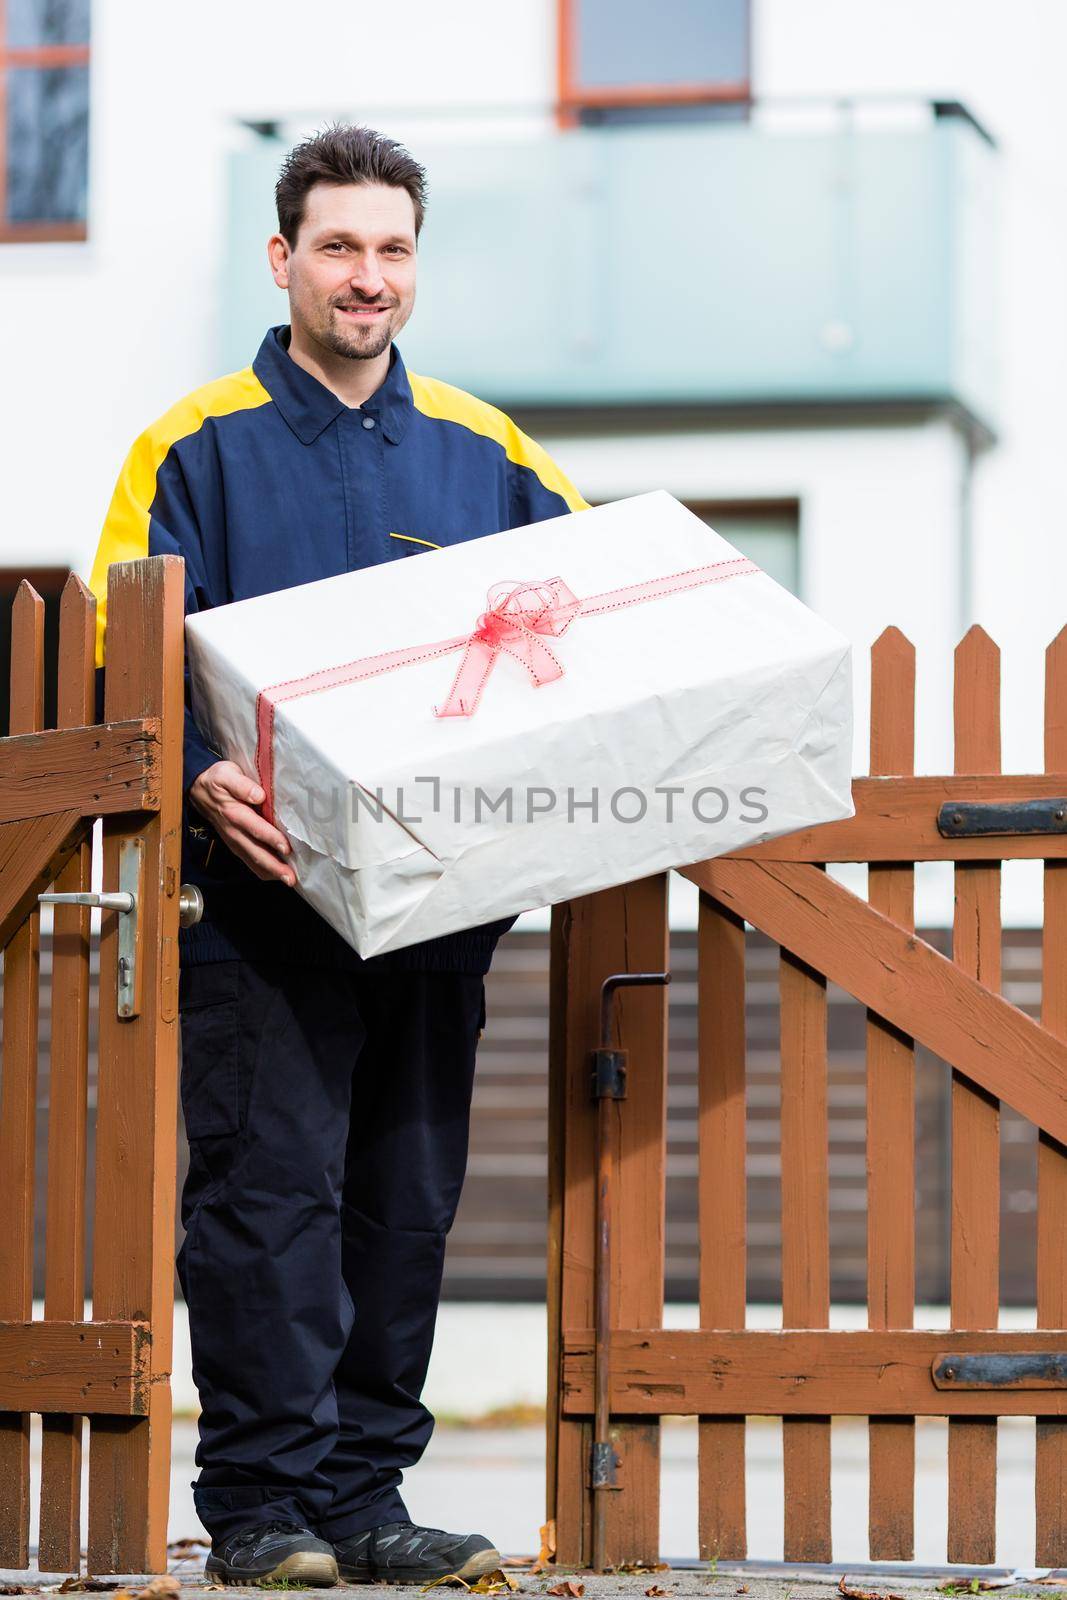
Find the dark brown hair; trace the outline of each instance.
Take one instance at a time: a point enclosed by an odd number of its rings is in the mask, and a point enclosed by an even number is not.
[[[416,162],[404,146],[370,128],[338,123],[294,146],[283,162],[275,190],[279,231],[292,247],[295,243],[304,213],[306,195],[315,184],[381,184],[406,190],[414,206],[416,238],[421,230],[425,212],[427,189],[425,169]]]

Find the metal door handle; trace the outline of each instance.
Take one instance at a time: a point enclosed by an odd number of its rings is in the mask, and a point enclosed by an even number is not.
[[[38,899],[41,904],[69,905],[112,910],[128,914],[134,910],[136,902],[134,894],[126,892],[85,892],[57,893],[49,892],[39,894]]]

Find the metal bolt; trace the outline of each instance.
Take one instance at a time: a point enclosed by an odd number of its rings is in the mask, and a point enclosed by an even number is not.
[[[1060,807],[1055,810],[1054,815],[1056,821],[1063,821],[1066,815],[1064,808]]]
[[[954,1380],[956,1376],[956,1369],[952,1366],[947,1366],[942,1369],[942,1376],[948,1380]]]
[[[952,821],[955,826],[961,826],[963,822],[963,815],[959,811],[953,814]]]

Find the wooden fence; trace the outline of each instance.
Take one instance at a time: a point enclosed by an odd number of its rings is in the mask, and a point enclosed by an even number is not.
[[[700,1329],[663,1330],[666,1007],[663,991],[633,989],[620,995],[615,1042],[630,1055],[626,1098],[615,1102],[611,1136],[617,1168],[608,1367],[614,1482],[592,1487],[594,1456],[597,1110],[590,1093],[590,1054],[597,1043],[601,983],[609,974],[667,967],[666,878],[649,879],[558,907],[553,924],[549,1237],[550,1371],[548,1502],[561,1560],[590,1561],[597,1501],[608,1565],[658,1558],[660,1417],[685,1413],[699,1419],[699,1532],[703,1557],[746,1556],[745,1417],[765,1414],[784,1418],[784,1552],[789,1561],[830,1561],[830,1417],[845,1414],[870,1418],[870,1557],[879,1561],[914,1556],[915,1416],[948,1416],[948,1561],[994,1561],[997,1415],[1037,1416],[1037,1562],[1067,1563],[1067,630],[1046,654],[1045,774],[1000,775],[999,652],[982,630],[972,628],[955,653],[955,773],[913,776],[915,664],[910,642],[890,628],[872,651],[871,777],[855,781],[856,817],[685,869],[699,888],[699,1103]],[[783,1331],[746,1331],[745,923],[779,944]],[[830,1331],[826,1036],[828,979],[867,1006],[867,1331]],[[952,1067],[951,1332],[915,1330],[915,1045],[919,1042]],[[1038,1127],[1037,1332],[998,1332],[1000,1100]],[[1006,858],[1044,860],[1043,988],[1039,1023],[1001,997],[1000,861]],[[914,862],[954,862],[955,914],[951,960],[914,934]],[[855,897],[824,871],[833,862],[869,862],[868,900]]]
[[[89,1570],[96,1572],[165,1571],[170,1454],[170,1390],[176,1125],[177,1000],[183,632],[183,563],[168,557],[112,566],[109,577],[106,722],[95,726],[93,648],[96,602],[76,577],[69,580],[60,605],[57,729],[43,732],[43,604],[29,583],[19,588],[12,619],[11,736],[0,742],[0,945],[4,953],[3,1051],[0,1061],[0,1188],[5,1212],[0,1237],[0,1567],[25,1568],[29,1562],[30,1412],[42,1414],[39,1565],[45,1572],[79,1570],[83,1418],[89,1417]],[[39,996],[39,893],[89,893],[92,884],[93,824],[102,816],[102,874],[105,891],[131,893],[133,910],[103,913],[100,960],[92,1317],[85,1321],[90,911],[75,904],[54,908],[44,1318],[33,1321],[32,1286]]]

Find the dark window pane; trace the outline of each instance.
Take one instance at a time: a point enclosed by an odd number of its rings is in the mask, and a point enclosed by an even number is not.
[[[41,69],[27,68],[10,69],[7,75],[8,124],[7,131],[8,222],[85,221],[86,214],[88,163],[88,68]]]
[[[7,29],[6,47],[13,49],[66,44],[85,44],[89,42],[90,0],[6,0]]]
[[[669,86],[698,83],[736,83],[748,80],[748,0],[657,0],[654,7],[646,0],[576,0],[576,78],[579,88],[624,88],[631,85]]]
[[[735,122],[746,121],[749,115],[748,102],[673,103],[632,106],[587,106],[579,108],[578,119],[581,125],[590,127],[621,126]]]

